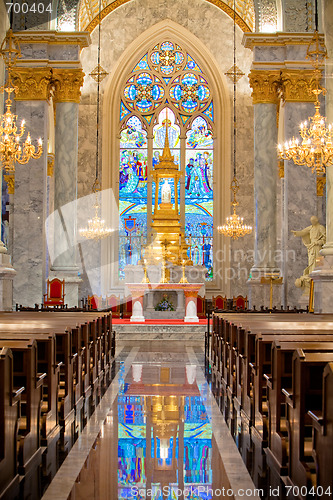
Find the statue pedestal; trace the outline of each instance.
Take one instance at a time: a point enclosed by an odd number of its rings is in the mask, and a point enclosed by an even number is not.
[[[12,266],[10,256],[6,253],[0,253],[0,311],[13,311],[13,280],[16,274],[16,272]]]
[[[333,293],[333,255],[325,255],[319,259],[319,264],[310,275],[314,282],[314,313],[333,313],[333,303],[332,299]]]
[[[183,300],[182,299],[185,295],[185,310],[180,317],[176,314],[175,319],[179,318],[179,319],[183,318],[185,322],[199,322],[199,319],[197,315],[197,296],[200,289],[203,285],[203,283],[128,283],[126,284],[132,296],[132,315],[130,319],[131,322],[144,322],[146,318],[144,310],[144,296],[147,295],[148,315],[153,312],[157,313],[157,318],[160,319],[164,313],[179,313],[182,309]],[[154,303],[154,294],[160,294],[160,292],[165,293],[176,292],[178,301],[176,311],[153,311],[151,310]]]

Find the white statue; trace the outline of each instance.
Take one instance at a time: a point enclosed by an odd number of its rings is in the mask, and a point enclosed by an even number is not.
[[[311,225],[302,230],[298,231],[292,231],[295,237],[302,237],[303,244],[307,247],[308,253],[308,267],[303,271],[303,275],[296,280],[295,285],[298,287],[309,287],[310,276],[309,276],[316,266],[316,261],[320,254],[319,253],[321,249],[326,242],[326,231],[324,226],[320,224],[318,218],[315,216],[310,217]]]
[[[166,178],[165,181],[162,187],[161,194],[162,203],[171,203],[171,189],[170,185],[167,180]]]

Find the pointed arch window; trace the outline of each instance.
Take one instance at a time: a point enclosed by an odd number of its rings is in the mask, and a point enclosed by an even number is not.
[[[142,249],[150,237],[150,223],[152,215],[152,202],[155,186],[150,182],[149,174],[162,152],[165,138],[166,120],[169,120],[168,134],[171,151],[175,161],[184,174],[182,184],[178,185],[181,219],[189,247],[189,255],[195,264],[205,265],[207,269],[207,279],[213,279],[213,222],[214,106],[212,94],[208,80],[195,58],[179,45],[168,39],[154,46],[138,60],[131,72],[125,79],[120,98],[119,118],[120,122],[119,220],[119,278],[123,280],[125,264],[137,264],[142,256]]]

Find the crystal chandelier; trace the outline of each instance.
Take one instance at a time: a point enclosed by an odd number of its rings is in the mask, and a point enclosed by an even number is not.
[[[7,92],[8,97],[5,102],[6,106],[6,112],[0,118],[0,161],[2,169],[4,168],[7,174],[13,174],[15,171],[15,162],[22,164],[28,163],[30,159],[37,159],[41,157],[43,151],[41,138],[38,141],[38,149],[33,144],[32,146],[30,132],[28,132],[26,140],[21,147],[20,140],[23,136],[25,131],[25,123],[24,119],[19,127],[17,124],[17,115],[13,114],[11,110],[12,103],[11,94],[17,91],[17,87],[13,86],[11,73],[13,66],[16,62],[17,57],[20,57],[21,55],[18,43],[11,30],[9,30],[7,35],[2,44],[0,49],[0,53],[3,58],[7,69],[8,77],[7,81],[1,89],[2,92]]]
[[[232,203],[233,209],[233,214],[229,217],[226,218],[226,224],[217,227],[218,231],[226,236],[236,239],[252,232],[252,227],[247,225],[243,225],[243,218],[236,214],[236,206],[239,204],[236,199],[236,194],[239,189],[239,185],[236,177],[234,177],[231,186],[231,190],[233,193],[233,199]]]
[[[112,233],[113,229],[106,227],[104,220],[100,218],[99,213],[101,208],[98,199],[98,194],[101,190],[101,186],[99,180],[99,175],[98,171],[99,163],[99,119],[100,97],[100,85],[102,70],[101,72],[100,59],[100,35],[101,21],[100,17],[101,11],[101,0],[99,2],[99,18],[98,41],[98,64],[95,76],[97,76],[97,116],[96,139],[96,175],[92,190],[95,195],[95,201],[94,206],[95,214],[93,218],[88,221],[88,227],[79,229],[80,235],[88,239],[102,239],[108,236]]]
[[[112,229],[105,226],[105,221],[99,217],[100,205],[98,201],[98,193],[100,190],[100,186],[98,180],[96,179],[93,186],[93,191],[95,194],[95,201],[94,205],[95,213],[94,217],[88,221],[88,227],[79,229],[80,235],[88,239],[102,239],[110,235],[112,231]]]
[[[233,200],[231,204],[233,207],[233,214],[229,217],[226,218],[226,224],[217,227],[218,232],[226,236],[236,239],[252,232],[252,227],[243,224],[243,218],[236,214],[236,208],[239,204],[236,199],[236,194],[239,189],[239,184],[236,177],[236,84],[238,80],[236,76],[236,71],[239,71],[236,65],[236,55],[235,14],[235,0],[234,1],[234,27],[233,25],[234,58],[233,73],[234,71],[233,84],[233,121],[234,125],[233,136],[233,164],[234,176],[230,188],[233,193]]]
[[[291,160],[297,165],[305,165],[321,176],[325,173],[326,165],[333,165],[333,132],[331,124],[326,127],[326,117],[321,116],[319,97],[322,92],[324,96],[327,90],[320,85],[321,73],[320,66],[321,68],[327,55],[326,48],[319,38],[318,27],[318,23],[317,2],[316,5],[316,28],[314,34],[307,51],[307,56],[314,68],[314,75],[312,81],[312,92],[315,97],[315,113],[313,117],[309,117],[309,125],[307,121],[300,124],[300,130],[301,142],[295,137],[283,144],[278,144],[278,158],[281,160]]]

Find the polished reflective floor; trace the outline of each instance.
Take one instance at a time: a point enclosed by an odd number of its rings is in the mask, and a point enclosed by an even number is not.
[[[44,495],[43,499],[68,498],[79,500],[104,500],[133,498],[163,500],[168,499],[212,499],[224,496],[237,497],[239,488],[248,489],[250,493],[254,488],[204,377],[203,350],[199,347],[164,342],[132,347],[125,345],[119,348],[116,360],[116,376],[98,408]]]

